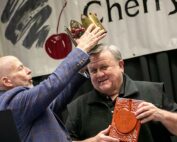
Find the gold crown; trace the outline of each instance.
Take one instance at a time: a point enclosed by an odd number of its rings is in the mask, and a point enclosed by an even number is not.
[[[90,13],[87,15],[89,16],[81,15],[81,20],[83,27],[87,28],[89,25],[93,23],[96,27],[100,27],[100,29],[105,31],[106,32],[105,28],[103,26],[97,17],[96,14]]]
[[[89,13],[88,16],[82,14],[81,16],[81,20],[82,24],[75,20],[71,20],[70,23],[70,28],[67,28],[65,29],[68,34],[76,47],[77,44],[74,39],[80,38],[85,31],[88,27],[89,25],[93,23],[96,27],[100,27],[100,29],[105,31],[106,32],[107,32],[104,27],[103,27],[101,23],[98,19],[96,15],[97,14]]]

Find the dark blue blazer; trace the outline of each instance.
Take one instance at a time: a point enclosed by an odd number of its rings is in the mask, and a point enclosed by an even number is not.
[[[65,93],[68,92],[64,89],[71,80],[74,75],[78,72],[81,67],[87,63],[89,56],[78,48],[75,48],[65,59],[53,73],[45,80],[38,85],[32,88],[22,87],[17,87],[7,91],[0,91],[0,110],[10,109],[12,111],[19,134],[22,142],[66,142],[71,141],[66,129],[60,121],[60,120],[57,121],[52,111],[49,106],[58,95],[57,102],[58,109],[65,107],[67,103],[74,94],[75,93]],[[77,85],[74,82],[73,85]],[[65,88],[68,89],[70,88]]]

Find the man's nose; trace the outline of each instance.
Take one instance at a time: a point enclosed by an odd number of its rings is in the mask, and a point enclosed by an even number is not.
[[[104,72],[100,70],[98,70],[97,73],[97,77],[102,77],[104,74]]]
[[[31,74],[33,72],[28,68],[26,66],[26,70],[27,74]]]

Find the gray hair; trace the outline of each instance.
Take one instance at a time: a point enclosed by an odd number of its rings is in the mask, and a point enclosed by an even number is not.
[[[113,53],[112,54],[115,58],[117,60],[122,60],[122,56],[120,51],[119,48],[114,45],[99,44],[97,45],[91,50],[89,54],[92,55],[102,53],[100,52],[107,50],[111,52],[109,53]]]

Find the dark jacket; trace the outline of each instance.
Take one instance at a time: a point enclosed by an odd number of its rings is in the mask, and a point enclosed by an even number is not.
[[[75,139],[85,139],[94,136],[99,132],[104,129],[108,127],[112,120],[112,111],[110,99],[109,99],[95,90],[93,90],[87,94],[83,95],[73,102],[68,106],[68,118],[66,122],[66,126],[69,131],[71,136]],[[167,98],[167,95],[164,94],[164,88],[163,83],[156,83],[141,81],[134,81],[130,79],[127,75],[124,75],[124,81],[120,92],[120,96],[126,98],[138,99],[150,102],[154,104],[158,107],[164,109],[173,111],[177,111],[177,104],[174,103]],[[143,124],[140,131],[139,138],[139,142],[170,142],[170,134],[163,125],[159,122],[148,122],[150,123]]]

